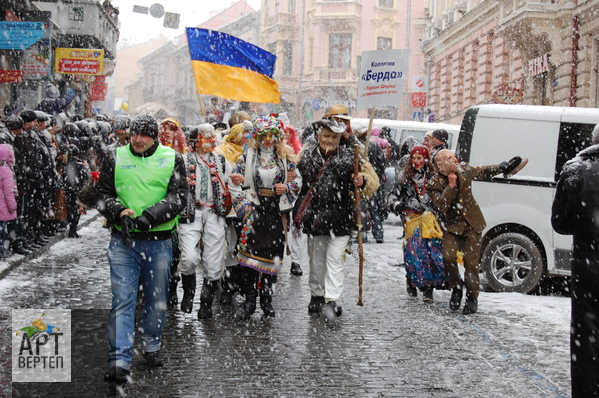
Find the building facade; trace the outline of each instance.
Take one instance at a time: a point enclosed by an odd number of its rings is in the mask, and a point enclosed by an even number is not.
[[[292,123],[302,126],[320,118],[330,105],[342,103],[347,105],[352,116],[366,116],[367,110],[356,111],[359,71],[362,51],[393,49],[411,49],[409,68],[402,103],[375,111],[377,117],[405,120],[412,120],[416,108],[411,105],[411,84],[413,76],[425,76],[424,59],[421,49],[421,38],[425,35],[426,23],[424,11],[424,0],[354,0],[342,1],[320,0],[262,0],[260,12],[260,46],[277,55],[274,79],[279,83],[282,101],[274,110],[287,112]]]
[[[598,51],[599,45],[599,2],[591,0],[540,0],[533,2],[521,0],[430,0],[426,12],[428,19],[426,39],[423,43],[427,73],[429,77],[428,109],[438,121],[459,124],[465,111],[472,105],[490,103],[505,103],[585,107],[599,107]]]
[[[59,73],[55,70],[54,63],[57,48],[68,48],[103,51],[103,76],[110,75],[114,69],[115,49],[119,34],[118,23],[118,10],[107,1],[89,0],[78,0],[67,2],[48,0],[25,1],[17,0],[0,1],[0,20],[6,23],[15,23],[15,28],[25,31],[29,28],[25,22],[43,22],[44,37],[33,44],[29,43],[0,51],[0,101],[8,112],[17,112],[26,108],[34,108],[44,97],[46,85],[50,81],[57,86],[63,95],[69,88],[75,92],[77,98],[69,112],[91,116],[92,106],[90,97],[92,84],[95,78],[79,74]]]

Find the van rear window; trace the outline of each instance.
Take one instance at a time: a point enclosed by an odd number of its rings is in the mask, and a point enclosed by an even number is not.
[[[555,174],[555,181],[558,181],[560,174],[565,163],[569,160],[575,157],[577,153],[591,145],[591,137],[592,131],[595,125],[591,124],[561,123],[559,135]]]

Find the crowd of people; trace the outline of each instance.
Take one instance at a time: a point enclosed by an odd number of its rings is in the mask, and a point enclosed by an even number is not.
[[[369,136],[367,127],[353,122],[345,105],[332,105],[323,118],[299,131],[276,114],[252,116],[243,110],[232,113],[226,124],[218,121],[185,128],[173,116],[158,120],[149,115],[84,118],[64,113],[68,99],[58,97],[50,86],[44,110],[22,110],[19,115],[4,116],[0,128],[0,180],[5,200],[0,203],[0,226],[5,227],[8,244],[2,244],[4,257],[12,252],[27,255],[48,242],[50,235],[65,231],[69,238],[76,238],[80,214],[90,208],[98,208],[112,234],[107,254],[111,272],[112,306],[106,330],[109,344],[107,381],[124,383],[129,380],[133,351],[136,304],[139,293],[144,297],[139,330],[143,354],[149,366],[163,366],[160,348],[166,311],[170,309],[192,313],[200,273],[198,320],[212,319],[214,299],[231,306],[235,293],[245,300],[234,316],[243,322],[256,312],[258,299],[264,317],[276,316],[275,288],[285,255],[291,255],[290,275],[303,276],[302,265],[309,265],[310,301],[307,310],[333,323],[341,316],[345,253],[357,236],[356,213],[360,211],[368,226],[361,231],[366,242],[370,233],[377,245],[384,242],[383,222],[390,211],[400,215],[404,226],[404,258],[408,296],[416,298],[421,289],[424,301],[433,301],[433,289],[452,289],[450,308],[455,311],[461,307],[463,285],[467,288],[463,314],[477,312],[480,241],[485,222],[470,189],[471,180],[516,173],[525,163],[518,157],[501,164],[476,168],[459,162],[447,146],[448,132],[439,129],[427,135],[422,143],[412,139],[399,146],[386,128],[374,129]],[[384,189],[389,167],[396,170],[391,196]],[[464,280],[459,273],[458,262],[465,266]],[[355,190],[360,190],[361,203],[355,203]],[[301,256],[307,250],[308,262]],[[178,298],[179,282],[183,296]]]
[[[77,227],[81,216],[86,210],[78,200],[78,194],[98,176],[98,171],[110,145],[117,140],[116,126],[100,118],[84,119],[79,115],[67,116],[65,110],[74,98],[70,92],[63,97],[59,97],[58,90],[52,84],[48,84],[45,98],[35,109],[25,109],[16,114],[5,115],[0,122],[0,144],[4,145],[2,165],[9,168],[12,173],[4,173],[3,183],[6,189],[10,186],[14,194],[8,196],[5,189],[4,201],[0,205],[8,211],[2,217],[2,226],[0,248],[0,255],[4,258],[17,254],[28,255],[46,245],[54,234],[65,232],[69,238],[78,238]]]

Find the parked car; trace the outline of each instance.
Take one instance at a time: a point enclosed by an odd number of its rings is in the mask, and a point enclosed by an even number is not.
[[[460,129],[459,125],[439,123],[429,123],[410,121],[403,121],[384,119],[373,119],[373,127],[383,128],[385,125],[391,129],[391,137],[401,146],[407,138],[411,136],[415,138],[417,141],[422,142],[426,133],[438,129],[444,129],[448,131],[448,145],[450,149],[455,150]],[[370,119],[364,118],[353,118],[352,121],[368,125]]]
[[[528,293],[536,288],[543,277],[570,276],[572,237],[555,234],[550,223],[551,207],[558,179],[564,164],[581,150],[590,145],[592,129],[599,121],[599,109],[517,105],[481,105],[472,107],[466,112],[461,126],[456,153],[458,157],[474,166],[496,164],[516,156],[528,157],[529,163],[520,173],[508,179],[498,176],[489,181],[475,181],[472,186],[473,192],[487,222],[483,235],[481,254],[481,269],[485,276],[490,289],[497,291]]]

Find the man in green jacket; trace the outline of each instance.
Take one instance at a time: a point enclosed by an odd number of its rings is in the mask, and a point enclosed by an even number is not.
[[[144,307],[139,326],[142,350],[148,366],[159,367],[164,363],[160,352],[162,331],[164,326],[172,255],[171,232],[177,225],[177,215],[184,209],[187,192],[186,172],[183,158],[172,149],[158,144],[158,123],[149,115],[142,114],[133,119],[130,127],[131,135],[130,143],[109,153],[103,165],[96,190],[98,211],[106,217],[111,225],[112,233],[108,254],[111,272],[112,306],[107,325],[107,335],[109,343],[108,358],[108,371],[105,376],[106,381],[121,384],[128,382],[133,353],[135,314],[138,285],[143,285]]]

